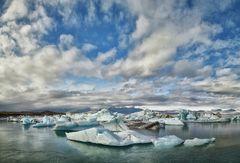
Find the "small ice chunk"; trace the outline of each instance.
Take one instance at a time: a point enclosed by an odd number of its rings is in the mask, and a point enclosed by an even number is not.
[[[185,140],[184,145],[187,146],[191,147],[194,146],[200,146],[212,143],[215,141],[215,138],[205,139],[193,138],[195,139],[189,139]]]
[[[160,124],[163,123],[166,125],[182,126],[185,124],[180,120],[177,118],[153,118],[148,120],[151,122],[159,122]]]
[[[171,135],[167,136],[161,137],[155,140],[153,140],[154,147],[155,146],[159,148],[171,148],[181,144],[184,142],[183,140],[174,135]]]

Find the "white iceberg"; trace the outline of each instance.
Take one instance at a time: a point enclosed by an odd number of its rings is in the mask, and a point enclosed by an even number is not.
[[[98,125],[98,122],[94,120],[93,121],[91,120],[81,120],[76,122],[79,124],[77,125],[81,127],[94,126]]]
[[[165,119],[161,119],[164,121],[165,125],[173,125],[182,126],[185,124],[183,122],[176,118],[163,118]]]
[[[13,116],[11,116],[7,118],[7,121],[12,122],[19,122],[20,120],[20,119],[12,117]]]
[[[152,118],[156,116],[155,112],[151,110],[147,109],[145,110],[143,110],[138,112],[132,113],[126,116],[125,118],[126,120],[135,121],[133,120],[147,121]]]
[[[56,124],[49,124],[41,123],[42,122],[35,124],[31,127],[37,128],[50,127],[54,126]]]
[[[187,120],[196,120],[197,118],[193,113],[189,112],[189,113],[186,117]]]
[[[154,145],[155,146],[159,148],[171,148],[179,145],[183,143],[184,141],[176,136],[174,135],[171,135],[167,136],[161,137],[152,141]]]
[[[216,140],[215,138],[205,139],[193,138],[195,139],[189,139],[185,140],[184,145],[189,147],[196,146],[200,146],[212,143]]]
[[[119,132],[111,132],[110,130],[103,128],[92,128],[88,129],[76,132],[66,133],[67,139],[75,141],[86,142],[97,144],[112,146],[126,146],[134,144],[149,143],[151,143],[152,137],[143,135],[131,130]]]
[[[159,122],[161,125],[162,123],[166,125],[170,125],[183,126],[184,124],[182,121],[177,118],[153,118],[148,120],[151,122]]]
[[[63,115],[57,120],[56,124],[57,123],[61,123],[70,122],[69,118],[67,116]]]
[[[109,130],[112,131],[116,132],[119,131],[125,131],[130,129],[125,125],[125,124],[122,119],[118,118],[116,118],[110,122],[104,122],[100,123],[104,128]]]
[[[75,122],[66,122],[64,123],[57,123],[55,127],[54,126],[53,130],[69,130],[79,127],[79,125]]]
[[[51,127],[55,125],[55,119],[53,117],[45,116],[42,118],[42,122],[38,123],[37,123],[31,127],[39,128],[44,127]]]
[[[36,121],[32,118],[28,117],[25,117],[20,120],[24,126],[25,125],[34,124],[35,122]]]
[[[101,110],[96,113],[97,117],[96,117],[98,122],[109,122],[115,118],[115,117],[110,111],[106,109],[103,109]],[[94,114],[93,116],[95,116]]]

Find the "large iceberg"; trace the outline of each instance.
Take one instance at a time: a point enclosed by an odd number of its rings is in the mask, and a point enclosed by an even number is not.
[[[152,118],[156,116],[156,113],[154,111],[147,109],[139,112],[132,113],[126,116],[125,119],[129,121],[129,120],[132,121],[140,120],[141,121],[147,121]]]
[[[179,145],[183,143],[184,141],[176,136],[174,135],[170,135],[168,136],[160,137],[160,138],[153,140],[154,147],[155,146],[159,148],[171,148]]]
[[[98,125],[98,121],[97,123],[95,115],[91,116],[92,115],[83,114],[87,116],[87,117],[82,116],[79,114],[75,114],[74,117],[74,119],[72,115],[71,114],[72,118],[64,116],[60,117],[56,123],[56,125],[53,130],[80,130],[82,126],[83,127],[94,126]]]
[[[128,130],[128,128],[124,123],[122,120],[117,120],[116,118],[116,120],[109,122],[100,123],[103,127],[111,131],[117,132],[118,131],[123,131]]]
[[[189,139],[185,140],[184,145],[189,147],[196,146],[200,146],[212,143],[216,140],[215,138],[205,139],[193,138],[195,139]]]
[[[113,115],[110,111],[106,109],[103,109],[101,110],[96,113],[98,123],[99,122],[108,122],[112,121],[115,117],[115,115]]]
[[[143,135],[131,130],[119,132],[111,132],[110,130],[103,128],[92,128],[88,129],[76,132],[66,133],[67,138],[70,140],[83,142],[87,142],[97,144],[112,146],[126,146],[134,144],[151,143],[153,137]]]
[[[181,110],[178,115],[178,118],[183,121],[186,122],[204,122],[208,123],[221,122],[229,122],[230,120],[231,119],[227,118],[222,117],[222,116],[219,112],[217,113],[212,112],[208,111],[210,112],[206,112],[198,111],[200,112],[185,110]]]

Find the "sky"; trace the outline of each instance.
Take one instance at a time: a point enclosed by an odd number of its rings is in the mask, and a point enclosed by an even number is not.
[[[207,109],[240,109],[240,0],[114,0],[0,0],[0,111],[50,110],[95,108],[110,107],[136,107],[154,109],[184,109],[198,108],[202,110]]]

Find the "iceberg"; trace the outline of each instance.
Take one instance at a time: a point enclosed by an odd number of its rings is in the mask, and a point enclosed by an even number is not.
[[[223,116],[218,112],[219,113],[214,113],[210,111],[206,112],[202,112],[202,111],[197,112],[186,110],[181,110],[178,115],[178,118],[184,122],[189,122],[206,123],[216,123],[223,122],[221,123],[230,122],[230,119],[228,118],[221,117]]]
[[[51,127],[55,125],[55,119],[53,117],[45,116],[42,118],[42,122],[38,123],[37,123],[31,127],[39,128],[46,127]]]
[[[83,127],[94,126],[98,125],[98,122],[95,120],[79,120],[81,121],[77,121],[78,125],[78,126]]]
[[[143,135],[131,130],[119,132],[113,132],[107,129],[103,128],[92,128],[88,129],[76,132],[66,133],[67,139],[75,141],[86,142],[97,144],[105,145],[110,146],[126,146],[134,144],[151,143],[152,137]]]
[[[185,124],[183,122],[176,118],[163,118],[165,119],[161,119],[164,121],[165,125],[173,125],[182,126]]]
[[[186,117],[187,120],[196,120],[197,118],[193,113],[189,113]]]
[[[159,122],[161,125],[162,123],[166,125],[170,125],[183,126],[184,124],[182,121],[177,118],[153,118],[148,120],[151,122]]]
[[[69,122],[70,121],[68,117],[64,115],[62,115],[57,121],[56,123],[62,123]]]
[[[187,115],[190,113],[188,112],[190,111],[183,109],[179,111],[178,118],[181,120],[187,120]]]
[[[36,121],[32,118],[28,117],[25,117],[20,120],[24,126],[25,125],[34,124],[35,122]]]
[[[162,127],[163,129],[165,126],[165,124],[163,123],[160,124],[158,121],[154,122],[147,122],[139,121],[141,122],[137,121],[128,121],[127,123],[127,127],[129,127],[131,129],[141,129],[154,130],[158,130]]]
[[[110,131],[114,131],[115,132],[128,130],[128,127],[124,124],[125,123],[121,120],[116,119],[116,120],[109,122],[100,123],[104,128],[110,130]]]
[[[185,140],[184,145],[185,146],[191,147],[194,146],[200,146],[212,143],[216,140],[215,138],[205,139],[193,138],[195,139],[189,139]]]
[[[42,122],[35,124],[31,127],[37,128],[50,127],[54,126],[56,124],[49,124],[41,123]]]
[[[127,120],[134,121],[138,120],[143,121],[147,121],[152,118],[156,116],[156,113],[154,111],[147,109],[145,110],[133,113],[130,114],[125,117],[126,119]]]
[[[240,121],[240,115],[236,115],[232,117],[231,120],[232,121]]]
[[[75,122],[66,122],[64,123],[57,123],[55,127],[54,126],[53,130],[69,130],[73,129],[77,127],[79,127],[79,125]]]
[[[17,122],[21,121],[17,118],[11,116],[7,118],[7,121],[12,122]]]
[[[115,116],[108,110],[107,109],[103,109],[101,110],[96,113],[97,117],[97,121],[100,122],[109,122],[114,119]]]
[[[167,148],[171,148],[179,145],[183,143],[184,141],[176,136],[174,135],[171,135],[167,136],[161,137],[157,139],[152,141],[155,147],[162,148],[160,149]]]
[[[81,127],[95,126],[98,125],[97,119],[95,115],[82,114],[74,114],[76,115],[71,115],[72,118],[66,116],[62,116],[57,120],[56,125],[53,130],[80,130],[80,126]]]

